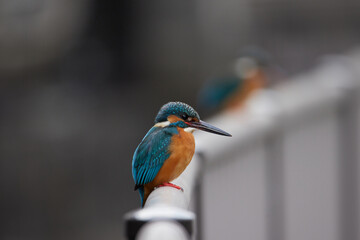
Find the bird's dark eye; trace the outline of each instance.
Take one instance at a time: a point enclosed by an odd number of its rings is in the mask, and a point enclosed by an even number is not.
[[[194,119],[186,114],[182,114],[184,115],[181,115],[181,117],[184,121],[189,122],[193,121]]]

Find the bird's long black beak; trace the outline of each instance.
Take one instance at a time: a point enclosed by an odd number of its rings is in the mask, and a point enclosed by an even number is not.
[[[232,135],[218,128],[213,126],[208,123],[205,122],[201,120],[198,122],[187,122],[187,124],[191,127],[201,130],[216,134],[223,135],[223,136],[227,136],[231,137]]]

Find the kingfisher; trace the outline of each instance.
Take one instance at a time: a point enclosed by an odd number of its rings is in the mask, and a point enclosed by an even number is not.
[[[190,106],[181,102],[169,102],[161,107],[155,119],[155,125],[150,129],[136,149],[132,161],[132,173],[135,183],[135,190],[139,190],[142,208],[143,207],[150,193],[156,188],[164,186],[169,186],[181,190],[182,188],[170,182],[176,179],[183,172],[190,162],[195,152],[195,142],[193,132],[197,129],[225,136],[231,136],[230,134],[201,120],[199,114]]]
[[[199,105],[210,112],[213,112],[217,110],[233,110],[242,107],[246,102],[257,90],[268,87],[274,83],[274,77],[271,75],[280,73],[280,69],[275,65],[270,63],[269,54],[263,50],[257,47],[249,47],[244,49],[243,49],[239,57],[235,60],[230,74],[220,77],[212,79],[206,83],[199,93],[198,99]]]

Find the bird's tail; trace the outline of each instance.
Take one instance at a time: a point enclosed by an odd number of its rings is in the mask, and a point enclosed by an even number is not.
[[[144,204],[144,186],[142,186],[138,188],[141,199],[141,205],[143,208]]]

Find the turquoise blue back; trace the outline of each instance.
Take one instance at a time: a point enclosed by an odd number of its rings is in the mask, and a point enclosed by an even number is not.
[[[243,85],[243,81],[237,77],[224,77],[222,78],[218,78],[214,79],[206,84],[201,90],[199,94],[198,101],[199,105],[205,109],[212,110],[219,108],[237,89]]]
[[[153,180],[159,171],[166,159],[170,157],[169,148],[171,142],[171,138],[174,134],[178,134],[176,126],[171,126],[166,128],[156,127],[151,128],[144,138],[135,151],[133,158],[132,165],[132,172],[135,183],[135,190],[138,189],[141,197],[142,205],[144,194],[143,185],[147,184]]]

